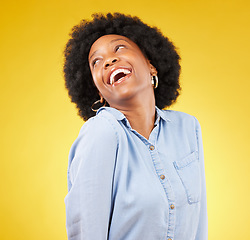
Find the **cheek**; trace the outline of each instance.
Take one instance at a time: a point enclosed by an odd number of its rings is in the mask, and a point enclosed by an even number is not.
[[[137,71],[139,75],[143,78],[151,77],[150,76],[150,69],[148,65],[145,61],[141,60],[139,62],[138,60],[137,67],[138,71]]]
[[[150,70],[149,66],[148,61],[144,56],[142,53],[141,53],[134,55],[135,63],[138,69],[139,69],[144,72],[146,71],[147,73],[151,71]]]
[[[94,83],[99,89],[99,86],[102,80],[101,75],[101,74],[95,71],[96,72],[92,72],[92,78],[94,82]]]

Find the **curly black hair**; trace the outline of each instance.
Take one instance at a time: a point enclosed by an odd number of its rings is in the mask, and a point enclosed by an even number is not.
[[[85,120],[95,115],[91,108],[92,104],[100,98],[98,91],[92,79],[88,61],[88,54],[93,43],[99,38],[104,35],[113,34],[125,36],[137,44],[141,50],[150,61],[153,66],[157,69],[159,81],[159,86],[155,90],[155,94],[156,106],[161,109],[171,105],[175,102],[179,94],[181,88],[179,83],[180,67],[179,62],[180,58],[173,43],[166,37],[155,27],[151,27],[144,23],[137,17],[133,17],[119,13],[109,13],[105,15],[100,13],[92,15],[92,21],[82,20],[79,25],[74,26],[70,34],[70,38],[66,45],[64,52],[65,57],[64,70],[65,84],[72,102],[76,103],[80,116]]]

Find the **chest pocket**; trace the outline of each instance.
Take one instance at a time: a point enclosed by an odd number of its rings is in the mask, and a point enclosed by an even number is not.
[[[173,163],[176,170],[178,174],[185,189],[187,197],[188,203],[191,204],[199,202],[201,197],[201,185],[200,168],[198,159],[197,152],[192,152],[191,154],[184,158],[180,160]]]

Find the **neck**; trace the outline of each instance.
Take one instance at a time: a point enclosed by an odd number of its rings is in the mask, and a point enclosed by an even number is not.
[[[144,98],[134,99],[131,102],[117,106],[113,106],[120,111],[125,115],[129,122],[132,128],[135,130],[147,139],[149,138],[150,134],[154,127],[155,119],[155,101],[154,94],[149,94],[152,96],[150,97],[148,96]]]

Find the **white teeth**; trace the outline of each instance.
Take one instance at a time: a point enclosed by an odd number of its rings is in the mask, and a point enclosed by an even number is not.
[[[122,72],[127,75],[127,74],[131,73],[131,71],[127,69],[118,69],[113,72],[112,73],[110,76],[110,84],[112,85],[114,82],[114,77],[118,74]]]

